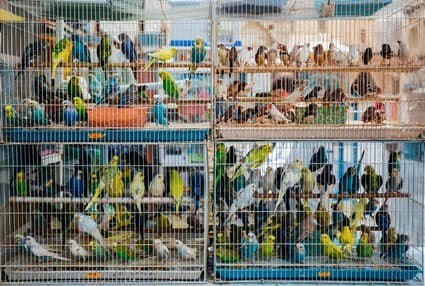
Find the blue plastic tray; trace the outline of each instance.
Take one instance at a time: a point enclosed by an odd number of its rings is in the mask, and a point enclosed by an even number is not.
[[[200,141],[205,140],[209,130],[208,128],[190,129],[129,129],[125,130],[121,129],[100,129],[96,128],[78,129],[36,129],[15,128],[11,129],[4,129],[3,132],[8,142],[26,142],[30,143],[43,142],[67,143],[74,142],[149,142]]]

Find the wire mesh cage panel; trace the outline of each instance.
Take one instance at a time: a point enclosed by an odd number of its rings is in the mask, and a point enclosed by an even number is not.
[[[216,143],[215,188],[215,253],[215,272],[217,281],[278,280],[322,280],[369,281],[405,281],[423,283],[423,216],[424,206],[423,189],[424,179],[423,142],[406,142],[366,141],[362,142],[342,141],[296,141],[228,142],[224,141]]]
[[[422,131],[425,120],[421,112],[424,103],[419,94],[423,95],[422,84],[418,84],[424,77],[424,52],[420,45],[424,40],[424,8],[420,1],[348,1],[273,1],[218,1],[215,21],[217,48],[215,59],[215,95],[216,123],[221,137],[231,139],[234,134],[239,138],[277,139],[282,138],[329,138],[339,139],[361,138],[365,139],[384,138],[416,138]],[[324,16],[315,10],[320,8],[323,13],[325,8],[333,7],[331,15]],[[260,132],[252,132],[260,126]]]
[[[166,1],[97,1],[85,4],[81,1],[7,1],[10,13],[19,13],[21,19],[2,23],[2,71],[9,80],[2,87],[2,119],[12,140],[19,131],[37,133],[37,128],[64,133],[66,137],[78,128],[82,133],[89,129],[133,128],[166,133],[174,129],[188,129],[196,132],[209,127],[211,90],[209,32],[210,22],[206,16],[197,12],[202,2],[179,5]],[[186,13],[186,18],[177,18],[174,9]],[[131,13],[126,18],[125,13]]]
[[[207,183],[207,160],[206,143],[180,143],[174,144],[97,144],[8,145],[2,148],[2,185],[2,206],[0,211],[1,241],[1,260],[2,282],[21,283],[36,282],[40,283],[80,282],[111,282],[115,283],[145,281],[159,282],[164,281],[204,281],[205,277],[208,222],[206,213]]]

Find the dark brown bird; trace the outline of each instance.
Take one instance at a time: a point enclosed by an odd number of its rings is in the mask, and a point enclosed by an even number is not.
[[[229,74],[229,78],[230,78],[233,72],[233,68],[238,64],[238,53],[236,49],[237,48],[233,46],[230,50],[228,55],[229,59],[229,67],[230,71]]]
[[[323,46],[322,44],[319,44],[313,48],[314,50],[314,62],[315,66],[323,66],[325,61],[325,56]]]
[[[388,60],[389,63],[387,64],[390,65],[391,63],[391,59],[394,54],[394,52],[392,50],[390,45],[385,43],[384,43],[380,52],[380,54],[383,58],[383,63],[384,65],[386,60]]]
[[[255,60],[257,64],[257,66],[265,66],[265,62],[267,59],[267,53],[266,55],[267,48],[264,46],[260,46],[257,51],[255,55]]]
[[[369,48],[366,48],[363,54],[363,63],[366,65],[370,64],[373,57],[373,52],[371,47],[367,47]]]
[[[240,81],[239,80],[235,80],[232,84],[230,84],[227,90],[227,97],[230,98],[236,98],[241,90],[242,90],[242,85]]]
[[[317,100],[318,94],[322,89],[323,88],[319,86],[315,86],[312,91],[305,96],[304,100],[306,101],[310,101]]]
[[[305,123],[310,123],[313,121],[317,114],[318,105],[315,103],[310,103],[306,108],[302,118],[302,121]]]
[[[378,103],[373,106],[368,107],[362,116],[362,121],[365,123],[369,123],[369,122],[378,124],[382,124],[385,119],[385,111],[383,108],[383,104]]]
[[[344,90],[342,88],[338,88],[333,91],[328,90],[327,89],[325,93],[324,100],[325,102],[342,103],[344,102],[345,98]]]

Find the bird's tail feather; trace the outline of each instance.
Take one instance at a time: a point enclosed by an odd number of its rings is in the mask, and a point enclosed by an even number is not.
[[[104,180],[100,180],[98,185],[93,196],[87,205],[85,209],[85,211],[88,211],[97,198],[99,197],[101,192],[102,192],[105,187],[106,183],[102,181]]]
[[[145,66],[145,70],[148,70],[156,61],[153,57]]]

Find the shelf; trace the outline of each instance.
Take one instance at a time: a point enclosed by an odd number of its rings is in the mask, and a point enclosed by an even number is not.
[[[421,64],[422,65],[416,64],[415,65],[385,66],[372,66],[370,65],[366,66],[362,65],[358,66],[336,66],[316,67],[312,66],[302,67],[265,67],[249,66],[242,69],[239,67],[233,69],[233,73],[238,73],[242,72],[247,73],[274,73],[297,72],[352,72],[350,73],[357,72],[413,72],[425,67],[425,65]],[[229,72],[231,67],[224,66],[220,66],[216,68],[216,72],[224,71],[225,72]]]
[[[209,133],[209,123],[195,124],[175,124],[173,123],[166,127],[124,128],[108,128],[74,127],[70,128],[60,127],[28,128],[6,128],[2,131],[7,142],[34,143],[49,142],[70,144],[78,142],[80,143],[95,142],[158,142],[204,141]]]
[[[395,125],[387,126],[383,125],[365,124],[362,123],[354,125],[309,125],[305,126],[301,125],[285,125],[247,124],[228,124],[218,125],[217,130],[218,140],[240,141],[261,140],[288,140],[292,139],[303,140],[418,140],[418,135],[425,130],[425,126],[405,125]]]
[[[44,197],[22,197],[12,196],[8,199],[10,203],[37,203],[41,204],[48,203],[78,204],[87,204],[90,200],[90,198],[78,198]],[[174,204],[175,202],[173,198],[167,197],[143,197],[142,200],[142,204]],[[127,197],[121,197],[119,198],[99,198],[94,202],[99,203],[115,203],[130,204],[134,204],[134,199]],[[181,204],[184,205],[191,204],[192,201],[189,199],[182,199]]]
[[[191,62],[166,62],[162,63],[153,63],[149,70],[153,68],[188,68],[191,66]],[[134,68],[132,67],[141,68],[143,71],[147,62],[143,62],[139,61],[134,63],[127,62],[109,63],[105,66],[108,68]],[[80,68],[91,68],[100,67],[100,63],[62,63],[57,67]],[[30,67],[35,68],[50,68],[50,66],[45,63],[38,63],[33,65],[30,65]],[[203,62],[205,63],[199,63],[197,67],[200,68],[210,68],[212,63]]]
[[[365,96],[361,97],[346,97],[343,101],[347,103],[366,102],[396,102],[400,100],[399,96]],[[257,97],[251,96],[253,97],[236,97],[235,103],[243,102],[256,103],[272,102],[275,103],[288,103],[288,100],[283,97]],[[318,100],[314,101],[309,101],[301,102],[306,104],[313,103],[328,103]],[[233,102],[221,101],[217,101],[217,103],[229,104],[233,104]]]
[[[366,198],[370,199],[373,198],[407,198],[411,197],[409,193],[402,193],[399,192],[395,193],[385,193],[369,194],[365,193],[349,194],[332,194],[334,193],[329,194],[329,198],[339,199],[340,197],[341,199],[348,198],[357,198],[355,199]],[[320,193],[315,193],[309,194],[302,193],[298,194],[294,194],[290,197],[297,198],[303,198],[318,199],[322,196],[321,195]],[[278,194],[262,194],[256,193],[254,194],[255,198],[266,199],[273,198],[271,199],[276,199],[278,198]]]

